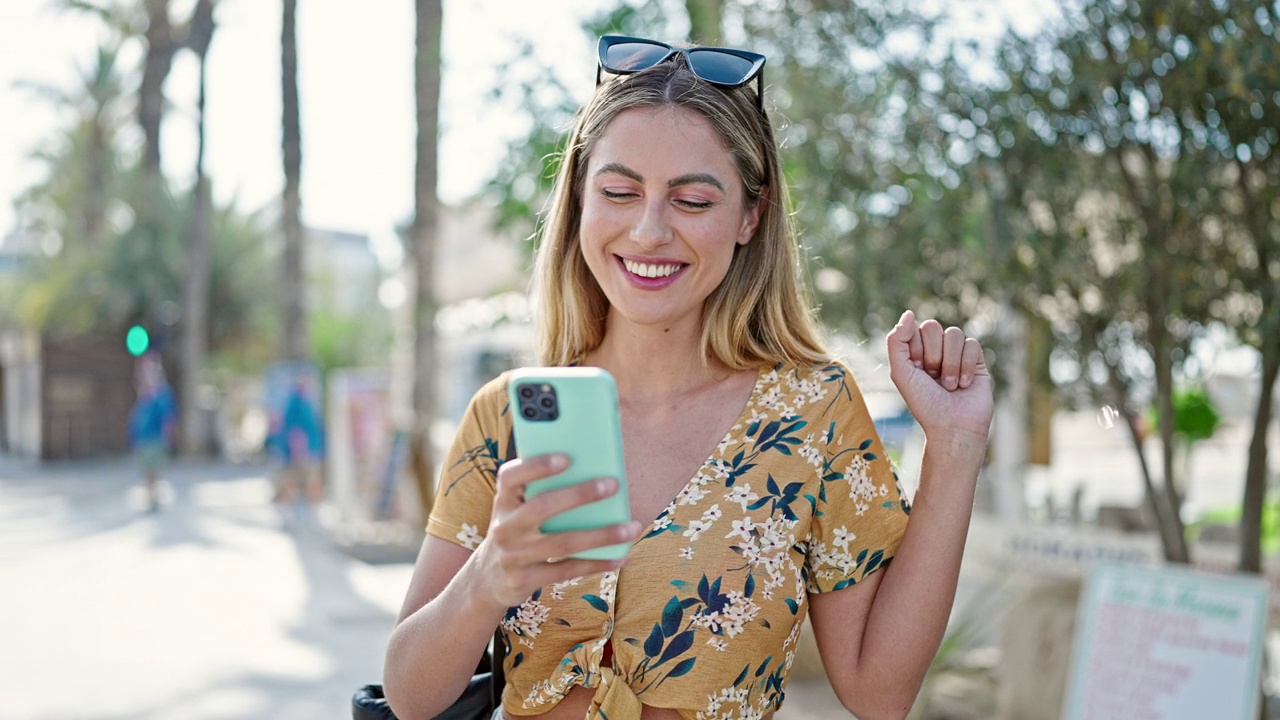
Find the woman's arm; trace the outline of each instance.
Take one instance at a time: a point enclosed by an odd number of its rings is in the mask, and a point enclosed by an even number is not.
[[[954,599],[973,503],[976,481],[984,459],[993,405],[990,378],[977,340],[966,339],[957,327],[945,330],[933,320],[919,326],[908,312],[888,338],[892,378],[927,435],[920,478],[904,538],[889,566],[845,590],[811,596],[810,609],[815,636],[832,685],[843,704],[863,720],[906,717],[944,635]]]
[[[615,480],[600,480],[542,493],[525,502],[524,487],[530,482],[562,471],[568,464],[562,456],[544,456],[504,463],[499,470],[492,517],[486,538],[472,551],[430,536],[424,541],[399,619],[389,641],[384,672],[384,692],[397,717],[432,717],[440,713],[462,694],[487,643],[509,606],[519,605],[540,586],[620,568],[624,561],[572,559],[550,562],[590,548],[636,540],[642,529],[638,521],[591,530],[542,534],[538,528],[554,514],[607,497],[619,489]]]

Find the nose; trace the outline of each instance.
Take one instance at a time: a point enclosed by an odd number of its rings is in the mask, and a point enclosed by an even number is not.
[[[668,208],[665,200],[656,198],[646,201],[632,229],[630,235],[632,241],[642,248],[650,249],[658,247],[670,241],[672,236],[672,231],[666,215]]]

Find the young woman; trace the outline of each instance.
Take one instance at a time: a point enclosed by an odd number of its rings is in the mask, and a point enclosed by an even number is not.
[[[538,253],[537,273],[539,352],[543,365],[595,365],[611,372],[618,385],[632,522],[596,530],[545,534],[538,528],[550,515],[615,493],[613,478],[523,499],[525,485],[563,470],[567,458],[541,455],[504,462],[510,428],[504,375],[474,396],[445,465],[435,510],[387,656],[384,690],[400,718],[432,717],[459,696],[496,626],[502,625],[509,649],[503,706],[494,716],[621,720],[767,718],[781,705],[803,619],[808,613],[830,681],[844,705],[863,720],[906,716],[943,635],[952,603],[992,409],[991,384],[978,341],[907,311],[887,338],[891,377],[927,436],[919,489],[909,507],[883,451],[851,372],[825,351],[804,289],[777,148],[761,95],[764,57],[744,51],[709,48],[678,49],[647,39],[605,37],[599,49],[603,83],[579,116],[563,158]],[[635,543],[624,561],[557,560],[580,550],[620,542]]]

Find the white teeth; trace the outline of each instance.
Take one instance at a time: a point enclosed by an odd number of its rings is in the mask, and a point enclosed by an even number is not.
[[[648,278],[667,277],[680,269],[681,265],[677,264],[652,264],[640,263],[623,258],[623,262],[628,271],[637,275]]]

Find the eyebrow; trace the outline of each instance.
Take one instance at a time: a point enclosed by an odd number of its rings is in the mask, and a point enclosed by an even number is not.
[[[688,173],[674,178],[667,183],[670,188],[692,184],[705,184],[713,186],[722,192],[726,191],[722,182],[714,176],[708,173]],[[633,169],[616,162],[605,163],[596,173],[596,176],[608,173],[615,173],[637,182],[643,182],[643,177]]]

